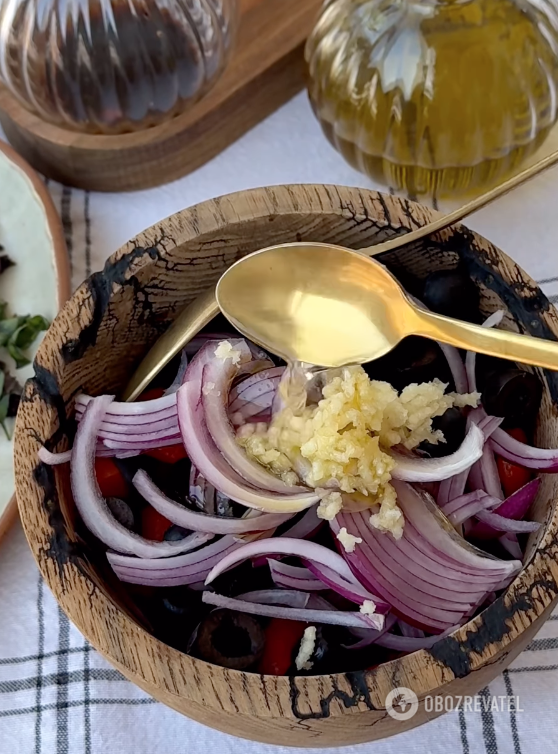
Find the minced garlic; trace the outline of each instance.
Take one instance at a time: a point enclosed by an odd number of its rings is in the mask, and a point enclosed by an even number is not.
[[[365,615],[371,615],[375,614],[376,610],[376,606],[374,602],[370,600],[365,600],[360,607],[360,612]]]
[[[215,350],[214,355],[218,358],[224,361],[229,358],[231,359],[233,364],[239,364],[242,354],[240,350],[234,349],[232,344],[226,340],[222,340],[219,344]]]
[[[390,483],[395,461],[386,451],[397,444],[411,450],[424,441],[435,443],[444,442],[443,433],[432,429],[432,420],[454,405],[477,405],[478,395],[460,396],[445,393],[446,385],[437,379],[428,383],[408,385],[400,394],[387,382],[371,381],[361,366],[328,371],[324,376],[323,397],[317,404],[295,409],[290,404],[278,412],[269,426],[247,425],[239,431],[237,438],[248,454],[280,477],[292,471],[310,488],[327,488],[318,515],[331,520],[342,507],[341,493],[360,493],[370,499],[370,507],[380,504],[379,512],[371,517],[371,524],[400,538],[403,528],[403,516],[397,505],[395,490]]]
[[[317,635],[317,631],[315,626],[310,626],[305,629],[297,656],[295,660],[295,665],[298,670],[310,670],[314,664],[310,660],[314,652]]]
[[[317,509],[317,516],[322,519],[332,521],[341,510],[343,505],[342,495],[338,492],[323,490],[321,501]]]
[[[354,552],[356,545],[363,542],[362,538],[353,535],[349,533],[345,527],[342,527],[339,531],[336,536],[338,540],[342,545],[345,551],[350,553]]]

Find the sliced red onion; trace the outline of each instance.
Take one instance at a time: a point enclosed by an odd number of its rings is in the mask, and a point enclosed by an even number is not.
[[[177,415],[175,414],[167,418],[158,419],[150,423],[136,425],[128,423],[112,422],[103,422],[99,435],[102,439],[124,440],[129,439],[134,436],[138,436],[140,440],[146,440],[156,433],[164,433],[163,436],[167,436],[171,434],[175,434],[179,432]]]
[[[470,351],[466,353],[465,365],[468,384],[468,392],[477,392],[476,379],[476,352]],[[504,316],[504,311],[498,310],[488,317],[482,325],[482,327],[489,328],[494,327],[500,324]]]
[[[429,570],[415,564],[410,573],[409,564],[402,561],[399,548],[382,533],[374,530],[362,515],[354,520],[363,542],[357,549],[357,554],[362,556],[362,564],[369,562],[376,571],[374,578],[383,578],[400,592],[411,600],[443,610],[462,610],[464,606],[468,607],[475,603],[485,591],[477,585],[470,586],[468,590],[463,590],[463,583],[449,578],[450,574],[441,574],[433,581]]]
[[[108,447],[151,445],[158,447],[157,442],[173,439],[175,443],[180,442],[180,433],[177,422],[170,427],[151,432],[136,432],[114,433],[103,430],[99,435],[104,445]]]
[[[477,518],[482,522],[501,532],[522,533],[530,533],[539,530],[541,525],[539,522],[523,521],[518,521],[501,516],[494,512],[484,510],[477,513]],[[474,529],[473,534],[474,537]]]
[[[462,394],[468,392],[467,376],[463,360],[457,348],[447,344],[437,341],[437,344],[445,356],[453,378],[456,392]]]
[[[305,608],[308,604],[311,595],[295,589],[291,590],[277,589],[268,589],[264,590],[257,590],[241,594],[236,597],[237,599],[256,604],[279,605],[294,608]]]
[[[523,467],[535,469],[542,472],[551,473],[558,472],[558,449],[547,449],[537,448],[523,443],[507,434],[503,429],[497,428],[489,440],[489,444],[493,451],[504,458]]]
[[[496,461],[491,447],[485,446],[480,460],[471,467],[469,474],[469,483],[471,487],[485,491],[490,496],[500,500],[504,497],[500,481]]]
[[[338,625],[349,627],[371,627],[372,621],[369,617],[361,613],[310,609],[306,608],[302,609],[252,603],[239,599],[231,598],[211,592],[205,591],[202,597],[203,602],[219,607],[267,617],[301,621],[311,623]],[[373,616],[377,619],[381,620],[382,616]]]
[[[268,561],[271,575],[274,582],[278,587],[285,588],[297,589],[305,591],[321,591],[329,588],[323,582],[316,578],[309,569],[302,567],[292,566],[270,558]]]
[[[397,621],[396,615],[388,614],[385,618],[383,627],[379,630],[354,628],[351,629],[351,633],[356,637],[361,639],[357,643],[340,645],[345,649],[356,650],[367,647],[376,642],[377,639],[391,629]]]
[[[395,651],[408,653],[424,649],[429,649],[437,642],[449,635],[460,626],[456,625],[438,635],[418,637],[400,636],[387,632],[382,634],[374,643],[385,648]]]
[[[398,625],[401,632],[402,636],[412,638],[416,638],[420,639],[425,637],[424,631],[408,624],[401,620],[399,620]]]
[[[470,567],[481,573],[505,576],[515,574],[521,567],[520,563],[500,560],[472,546],[456,533],[451,525],[444,526],[443,516],[435,505],[429,501],[428,497],[423,497],[412,486],[395,481],[393,483],[398,495],[398,503],[404,514],[406,522],[410,522],[420,537],[429,543],[429,549],[448,557],[464,567]],[[417,498],[423,505],[416,502]]]
[[[179,368],[173,381],[169,387],[164,392],[164,396],[168,395],[175,394],[184,381],[184,378],[189,361],[188,355],[186,346],[181,352]]]
[[[320,530],[325,523],[325,519],[320,519],[317,515],[317,508],[314,506],[307,510],[297,522],[283,532],[282,538],[306,539],[312,537],[316,532]],[[254,558],[253,565],[256,567],[266,566],[271,559],[278,560],[282,556],[272,555]]]
[[[259,510],[282,513],[297,512],[313,505],[321,498],[312,492],[289,495],[282,495],[253,488],[235,471],[229,465],[217,449],[207,428],[200,399],[201,383],[192,381],[184,384],[177,393],[179,421],[186,450],[192,462],[212,485],[232,500]]]
[[[444,510],[446,505],[452,500],[461,496],[464,494],[465,489],[470,470],[466,468],[466,470],[445,480],[441,481],[437,497],[437,502],[440,508]]]
[[[184,351],[190,357],[194,356],[206,345],[211,342],[220,342],[224,340],[228,340],[239,337],[233,333],[203,333],[191,339],[185,346]]]
[[[113,516],[101,494],[96,476],[94,463],[97,434],[108,408],[114,400],[112,396],[102,396],[92,400],[89,404],[85,415],[77,430],[71,459],[71,485],[75,504],[86,527],[101,541],[107,546],[119,552],[145,557],[159,558],[173,555],[191,550],[207,542],[213,535],[196,533],[176,542],[152,542],[123,527]]]
[[[201,398],[206,425],[214,443],[229,465],[250,484],[256,488],[286,495],[291,495],[296,492],[302,492],[303,488],[287,484],[250,458],[238,443],[227,413],[228,397],[231,383],[238,372],[238,368],[231,359],[223,360],[212,354],[204,366],[201,385]],[[235,349],[244,348],[249,354],[249,350],[243,341],[235,342]]]
[[[228,412],[234,424],[239,425],[248,421],[254,421],[263,416],[268,422],[271,418],[271,409],[273,401],[284,367],[274,367],[257,373],[245,379],[230,391]]]
[[[161,559],[131,557],[112,552],[107,552],[107,559],[120,580],[126,582],[161,587],[187,585],[194,584],[205,579],[212,568],[227,554],[245,545],[230,536],[225,536],[195,551],[172,557]]]
[[[453,500],[442,509],[452,524],[457,525],[462,523],[481,511],[496,507],[502,502],[497,498],[492,497],[482,490],[477,490],[463,495]]]
[[[305,539],[312,536],[314,534],[324,525],[324,520],[318,517],[316,507],[311,507],[303,514],[301,518],[285,531],[283,537],[295,539]]]
[[[154,439],[144,441],[136,440],[131,441],[125,440],[113,441],[115,440],[103,440],[102,445],[108,449],[113,450],[115,455],[121,451],[135,451],[139,454],[148,450],[156,449],[173,445],[180,443],[182,438],[180,434]]]
[[[366,601],[370,601],[375,604],[377,613],[386,614],[390,609],[390,605],[382,599],[362,586],[359,581],[355,578],[351,580],[344,578],[335,571],[323,565],[311,561],[307,561],[307,566],[310,572],[318,578],[330,589],[341,595],[346,599],[357,604],[361,605]]]
[[[141,406],[143,411],[130,414],[107,414],[106,418],[102,425],[102,429],[108,425],[117,425],[122,428],[131,427],[132,430],[138,430],[143,431],[144,426],[149,426],[156,422],[177,420],[176,396],[174,394],[174,404],[169,407],[159,411],[151,412],[149,405],[152,401],[148,401],[123,405]],[[87,406],[84,404],[76,404],[76,417],[78,421],[82,418],[84,411]]]
[[[376,632],[383,631],[386,623],[386,615],[375,613],[364,613],[361,609],[361,614],[366,616],[368,623],[368,629],[362,629],[358,627],[351,627],[351,632],[369,631]],[[339,611],[340,609],[321,596],[313,592],[309,597],[308,608],[327,611]]]
[[[363,541],[353,553],[341,552],[361,582],[391,605],[395,613],[409,623],[428,631],[443,631],[468,617],[489,592],[505,577],[519,570],[520,564],[494,559],[471,546],[459,537],[448,523],[443,524],[443,518],[434,504],[412,487],[396,481],[394,485],[398,493],[398,501],[406,519],[402,538],[398,540],[371,527],[363,513],[349,514],[341,512],[331,524],[334,532],[343,525],[351,535],[361,537]],[[465,578],[465,570],[459,570],[459,565],[468,570],[472,566],[485,575],[483,580]],[[419,556],[411,538],[414,526],[418,531],[423,550]],[[428,568],[418,562],[433,553],[437,555],[427,560]],[[414,551],[414,559],[410,560],[409,553]]]
[[[171,410],[176,407],[176,396],[173,394],[152,400],[128,403],[118,402],[114,401],[106,413],[106,420],[114,421],[113,417],[128,417],[133,416],[138,421],[140,416],[152,415],[165,410]],[[76,398],[76,411],[83,410],[95,398],[85,395],[78,395]]]
[[[222,573],[243,561],[257,556],[268,555],[281,555],[300,557],[305,561],[309,561],[323,565],[338,573],[349,582],[354,582],[354,577],[350,569],[343,559],[336,552],[316,543],[283,537],[252,542],[223,558],[208,576],[206,583],[209,584]]]
[[[533,479],[506,499],[503,503],[493,509],[493,513],[500,517],[517,521],[523,519],[534,500],[538,492],[541,483],[541,479]],[[481,523],[476,524],[470,531],[470,536],[479,539],[499,537],[502,530],[511,532],[518,531],[513,528],[502,529],[498,526],[490,526],[487,520],[483,519]]]
[[[165,496],[149,477],[145,471],[141,470],[136,473],[133,479],[134,486],[142,496],[148,502],[163,516],[177,525],[196,532],[205,532],[213,534],[240,534],[263,531],[275,528],[289,519],[294,514],[278,514],[274,513],[262,514],[252,518],[228,518],[200,513],[191,510]]]
[[[428,482],[445,480],[468,469],[482,456],[484,441],[484,436],[482,432],[475,424],[471,423],[465,438],[459,449],[452,454],[439,458],[428,458],[410,457],[394,452],[390,453],[397,463],[392,471],[392,478],[402,481],[415,482]]]
[[[517,539],[517,535],[511,533],[507,533],[502,536],[500,536],[499,540],[502,545],[507,551],[514,559],[523,560],[523,553]]]
[[[402,554],[409,560],[410,568],[412,563],[417,563],[433,573],[435,581],[442,572],[445,578],[464,583],[467,590],[473,582],[480,590],[492,583],[499,575],[503,578],[507,575],[507,571],[502,569],[485,571],[487,569],[477,567],[472,564],[466,564],[445,553],[433,548],[430,543],[408,520],[405,525],[405,536],[398,541],[398,546]]]
[[[72,450],[70,450],[58,453],[53,453],[49,451],[43,446],[39,449],[38,454],[39,460],[47,465],[52,466],[61,465],[67,463],[69,463],[72,457]]]

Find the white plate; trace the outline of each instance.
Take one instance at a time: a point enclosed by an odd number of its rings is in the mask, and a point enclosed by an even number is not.
[[[39,176],[6,144],[0,141],[0,244],[16,265],[0,275],[0,299],[8,302],[9,312],[17,314],[41,314],[50,321],[54,318],[61,304],[68,298],[70,291],[68,260],[61,223],[48,192]],[[13,463],[13,450],[12,445],[0,427],[0,537],[4,534],[15,517],[16,505],[14,494]],[[16,371],[13,363],[2,348],[0,359],[7,364],[10,372],[22,383],[34,374],[31,365]],[[30,353],[33,357],[39,343],[40,337]]]

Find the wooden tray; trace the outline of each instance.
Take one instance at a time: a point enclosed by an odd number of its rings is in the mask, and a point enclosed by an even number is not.
[[[303,45],[316,19],[322,0],[241,0],[241,23],[233,56],[225,72],[209,94],[187,112],[167,123],[138,133],[113,136],[79,134],[44,122],[25,109],[6,89],[0,86],[0,122],[10,142],[34,167],[45,175],[68,185],[99,191],[121,191],[147,188],[174,180],[196,169],[211,159],[301,90],[304,85]]]

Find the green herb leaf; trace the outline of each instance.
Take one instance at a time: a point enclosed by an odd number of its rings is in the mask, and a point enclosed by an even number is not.
[[[4,389],[5,381],[6,376],[3,370],[0,367],[0,397],[2,397]]]
[[[18,329],[23,325],[25,318],[17,317],[13,317],[8,319],[0,320],[0,346],[6,346],[9,341],[14,335]]]
[[[6,311],[7,305],[7,303],[3,301],[0,301],[0,320],[6,319],[5,318]]]
[[[32,317],[20,318],[20,324],[11,335],[6,344],[9,353],[16,363],[16,367],[20,368],[30,363],[28,356],[24,353],[25,349],[29,348],[35,340],[39,332],[47,329],[49,325],[48,321],[42,316],[36,316]],[[0,323],[1,328],[2,322]]]
[[[7,418],[8,411],[10,398],[9,395],[5,395],[0,401],[0,426],[2,426],[8,440],[11,440],[11,435],[5,423]]]

